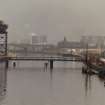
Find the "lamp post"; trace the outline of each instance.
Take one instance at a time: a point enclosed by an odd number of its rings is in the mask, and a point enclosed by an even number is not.
[[[7,41],[8,38],[7,35],[8,33],[6,31],[5,36],[5,56],[9,55],[8,54],[8,50],[7,45],[8,42]]]

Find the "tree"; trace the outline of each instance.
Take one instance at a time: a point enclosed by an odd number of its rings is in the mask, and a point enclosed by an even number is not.
[[[0,34],[3,34],[7,33],[8,25],[6,24],[1,20],[0,21]]]

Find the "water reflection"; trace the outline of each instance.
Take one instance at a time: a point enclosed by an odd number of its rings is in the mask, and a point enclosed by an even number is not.
[[[61,63],[61,65],[56,62],[54,64],[54,69],[49,69],[49,65],[48,67],[45,71],[44,67],[44,63],[40,64],[42,63],[40,61],[39,66],[42,66],[38,68],[38,62],[33,62],[31,66],[26,62],[21,62],[21,65],[20,63],[18,68],[18,65],[14,70],[13,66],[9,72],[8,70],[7,91],[7,95],[5,100],[9,100],[5,102],[5,105],[100,105],[100,101],[102,105],[105,103],[103,98],[105,97],[104,90],[105,92],[105,89],[103,85],[100,81],[96,76],[85,75],[81,73],[81,67],[82,65],[78,63],[70,63],[72,62],[66,63]],[[6,85],[6,80],[7,78],[4,79],[5,87]],[[27,66],[29,65],[30,67]],[[5,76],[7,75],[6,73]]]
[[[7,71],[6,62],[2,61],[0,63],[0,102],[5,98],[7,89]]]
[[[50,69],[50,79],[52,82],[53,76],[53,69]]]
[[[89,91],[91,91],[91,75],[86,74],[85,76],[84,74],[85,84],[84,82],[85,88],[85,95],[87,96]]]

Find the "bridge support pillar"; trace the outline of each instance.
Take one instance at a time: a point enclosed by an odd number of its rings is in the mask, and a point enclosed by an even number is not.
[[[8,68],[9,66],[9,61],[7,59],[5,62],[5,67]]]
[[[53,60],[50,60],[50,69],[53,69]]]

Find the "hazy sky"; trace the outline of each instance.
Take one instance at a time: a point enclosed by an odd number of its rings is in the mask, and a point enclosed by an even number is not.
[[[81,35],[105,35],[105,1],[103,0],[0,0],[0,15],[1,19],[5,21],[8,25],[9,23],[9,40],[11,41],[15,41],[27,38],[29,38],[29,34],[34,33],[38,34],[39,35],[47,35],[48,37],[49,42],[56,42],[60,40],[66,35],[69,40],[73,39],[72,40],[78,39]]]

